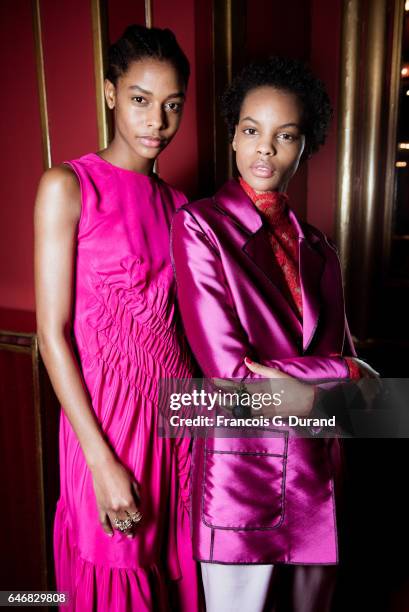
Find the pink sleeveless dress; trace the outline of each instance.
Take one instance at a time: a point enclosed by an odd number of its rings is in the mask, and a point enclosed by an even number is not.
[[[160,437],[158,429],[158,382],[160,378],[190,378],[193,374],[193,368],[175,304],[175,283],[170,259],[169,230],[174,210],[187,201],[183,195],[159,179],[117,167],[92,152],[68,163],[75,172],[81,187],[82,209],[78,227],[73,322],[73,333],[83,377],[93,408],[106,438],[123,464],[132,471],[140,487],[143,518],[132,541],[115,529],[113,537],[107,536],[100,525],[92,478],[77,438],[62,409],[60,419],[60,470],[61,488],[54,521],[54,549],[57,589],[69,592],[70,602],[63,610],[113,612],[199,609],[195,563],[192,559],[188,512],[189,438],[178,440]]]

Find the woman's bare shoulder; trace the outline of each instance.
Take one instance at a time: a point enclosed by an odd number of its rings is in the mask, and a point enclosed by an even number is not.
[[[54,166],[44,172],[39,182],[36,201],[36,211],[45,214],[61,214],[74,220],[78,220],[81,212],[81,192],[78,179],[74,171],[66,164]]]

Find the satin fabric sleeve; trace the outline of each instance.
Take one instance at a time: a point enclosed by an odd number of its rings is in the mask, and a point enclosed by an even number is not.
[[[179,306],[186,335],[196,359],[205,377],[232,378],[246,380],[264,378],[245,367],[244,358],[250,350],[248,339],[237,314],[218,250],[211,242],[193,215],[186,209],[180,208],[173,217],[171,236],[171,256],[177,282]],[[266,365],[277,368],[294,377],[304,379],[340,379],[348,377],[349,371],[345,360],[341,357],[302,356],[293,358],[262,361]]]

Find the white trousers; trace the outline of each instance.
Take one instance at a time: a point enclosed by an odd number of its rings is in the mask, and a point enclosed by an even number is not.
[[[265,610],[276,611],[291,610],[295,612],[329,612],[332,608],[332,602],[337,576],[337,566],[309,565],[244,565],[201,563],[201,569],[206,602],[206,612],[261,612]]]
[[[201,563],[201,568],[206,604],[206,612],[262,612],[265,604],[268,591],[272,576],[274,565],[241,565]]]

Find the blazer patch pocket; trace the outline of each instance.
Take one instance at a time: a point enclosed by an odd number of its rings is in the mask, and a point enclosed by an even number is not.
[[[268,530],[278,528],[284,517],[285,495],[285,479],[287,460],[288,432],[264,428],[262,433],[257,429],[257,437],[250,438],[252,431],[246,430],[246,438],[226,438],[218,437],[206,438],[205,449],[202,500],[202,520],[207,526],[217,529],[246,530]]]

